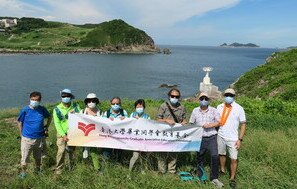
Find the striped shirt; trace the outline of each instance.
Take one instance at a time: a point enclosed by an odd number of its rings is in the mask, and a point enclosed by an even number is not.
[[[189,122],[191,123],[202,127],[204,124],[218,122],[220,121],[220,115],[216,109],[217,108],[210,107],[210,105],[206,111],[202,111],[200,108],[200,107],[195,108],[192,113]],[[207,137],[218,134],[217,133],[217,129],[216,131],[215,127],[211,127],[213,128],[204,128],[202,137]]]

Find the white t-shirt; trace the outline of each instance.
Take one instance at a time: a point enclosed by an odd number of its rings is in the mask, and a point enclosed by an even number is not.
[[[240,123],[244,123],[246,122],[246,118],[244,110],[241,106],[234,101],[231,105],[232,107],[231,111],[227,119],[225,124],[219,128],[218,135],[227,140],[236,141],[238,140],[238,130]],[[224,107],[224,103],[217,106],[217,109],[220,115],[221,117],[223,112]]]

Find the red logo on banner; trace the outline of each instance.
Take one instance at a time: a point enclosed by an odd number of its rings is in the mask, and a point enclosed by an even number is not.
[[[95,124],[88,124],[88,125],[81,122],[78,122],[78,129],[82,130],[84,132],[84,136],[88,136],[89,132],[92,132],[90,131],[95,130]]]

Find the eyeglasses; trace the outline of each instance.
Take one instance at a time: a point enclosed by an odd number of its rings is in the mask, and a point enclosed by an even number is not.
[[[207,97],[203,96],[199,98],[200,101],[204,100],[208,101],[210,99]]]
[[[230,94],[232,93],[227,93],[223,95],[226,97],[234,97],[236,95]]]
[[[111,103],[111,105],[120,105],[120,103]]]
[[[181,96],[171,95],[170,96],[171,98],[175,98],[179,99],[180,97]]]

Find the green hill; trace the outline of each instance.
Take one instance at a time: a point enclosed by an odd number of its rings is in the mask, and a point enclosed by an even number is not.
[[[121,20],[113,20],[108,22],[104,22],[100,24],[92,24],[76,25],[65,23],[45,21],[45,20],[38,18],[20,18],[17,25],[13,27],[5,29],[5,33],[0,34],[0,48],[7,50],[18,51],[34,50],[41,51],[57,51],[61,50],[66,51],[91,51],[102,52],[100,51],[109,52],[109,51],[116,52],[157,52],[158,50],[155,46],[152,38],[143,31],[127,24]]]
[[[267,59],[266,63],[253,69],[242,76],[239,79],[235,84],[235,87],[239,94],[250,97],[258,97],[264,99],[273,97],[278,98],[285,100],[297,100],[297,49],[293,49],[288,51],[282,52],[278,52],[274,53]]]
[[[143,31],[133,27],[129,25],[122,20],[113,20],[108,22],[104,22],[98,25],[93,29],[95,30],[90,31],[87,35],[79,44],[79,45],[83,46],[87,46],[100,47],[109,45],[119,47],[119,46],[142,45],[149,45],[154,46],[154,43],[151,37],[150,37]]]

